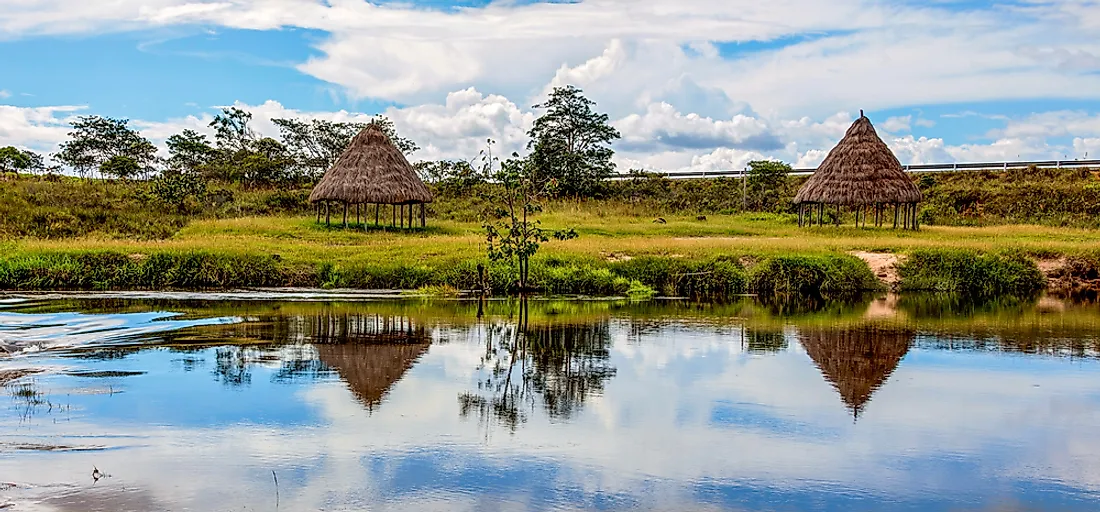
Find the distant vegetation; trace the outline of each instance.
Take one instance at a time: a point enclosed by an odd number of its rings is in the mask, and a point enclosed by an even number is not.
[[[495,155],[493,140],[471,160],[419,161],[413,166],[437,196],[428,208],[429,229],[401,233],[331,229],[314,223],[308,192],[365,124],[278,118],[279,138],[262,137],[253,130],[251,113],[235,108],[224,109],[210,124],[213,138],[189,129],[167,138],[167,157],[124,120],[90,116],[76,119],[70,137],[51,158],[73,171],[64,175],[35,153],[11,146],[0,150],[0,289],[221,288],[243,286],[308,286],[455,290],[487,286],[497,294],[531,288],[547,293],[644,296],[653,294],[721,298],[742,294],[842,296],[882,287],[867,265],[846,251],[891,251],[909,256],[900,269],[900,289],[947,291],[970,295],[1034,292],[1046,283],[1034,260],[1060,258],[1066,263],[1051,274],[1060,287],[1075,293],[1083,281],[1100,290],[1100,236],[1038,227],[908,233],[850,228],[797,229],[791,199],[805,178],[789,177],[790,165],[772,161],[750,162],[748,179],[673,180],[639,170],[613,181],[612,145],[620,136],[577,88],[567,87],[553,90],[529,133],[528,154]],[[1100,228],[1100,179],[1084,170],[1029,169],[1000,172],[926,174],[913,176],[925,196],[919,215],[924,226],[991,226],[1014,224]],[[399,135],[388,118],[373,118],[413,162],[417,144]]]

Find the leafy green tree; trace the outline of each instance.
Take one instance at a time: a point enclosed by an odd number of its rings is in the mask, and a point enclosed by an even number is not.
[[[200,199],[206,195],[206,186],[202,178],[192,173],[186,173],[170,169],[150,181],[151,191],[155,197],[165,204],[173,207],[182,212],[186,210],[189,199]]]
[[[749,210],[775,212],[784,209],[787,205],[786,197],[788,185],[788,176],[792,169],[790,165],[783,162],[764,160],[749,162],[748,183],[749,193],[747,198]]]
[[[527,147],[532,150],[531,159],[532,170],[540,181],[557,180],[559,193],[577,196],[592,196],[599,190],[602,180],[612,175],[615,167],[611,160],[614,153],[609,144],[621,137],[620,133],[610,125],[608,115],[593,111],[595,103],[583,96],[582,90],[573,86],[555,87],[546,102],[533,108],[547,109],[545,113],[537,119],[528,134],[531,138]]]
[[[541,227],[541,222],[533,217],[542,210],[540,198],[553,193],[554,181],[537,181],[530,168],[530,160],[521,158],[514,152],[512,158],[501,162],[499,170],[492,173],[493,180],[499,184],[494,199],[496,221],[485,221],[483,226],[486,232],[488,258],[493,261],[507,261],[515,265],[518,275],[518,288],[521,293],[529,290],[529,259],[537,252],[541,244],[549,241],[551,236],[558,240],[566,240],[578,236],[574,230],[548,232]]]
[[[116,155],[111,157],[100,165],[99,170],[102,175],[107,176],[112,176],[121,179],[130,179],[135,177],[142,172],[142,168],[139,164],[133,157],[120,155]]]
[[[326,170],[332,166],[354,138],[366,125],[365,123],[347,123],[322,120],[280,119],[273,119],[280,132],[280,136],[285,145],[297,171],[304,177],[310,179],[318,179]]]
[[[17,173],[28,170],[32,164],[31,158],[23,151],[12,146],[0,148],[0,174],[9,173]]]
[[[461,194],[469,191],[478,185],[486,182],[486,177],[472,166],[470,162],[459,160],[442,160],[438,161],[422,161],[415,164],[414,168],[424,181],[435,185],[438,189],[451,194]]]
[[[249,125],[253,117],[251,113],[236,107],[222,108],[222,113],[215,116],[209,126],[215,130],[215,138],[218,149],[228,152],[234,152],[248,149],[251,143],[258,137]]]
[[[292,177],[289,171],[293,164],[293,160],[282,143],[272,138],[262,138],[255,141],[250,150],[241,150],[234,154],[231,163],[236,172],[235,179],[246,185],[256,187],[292,181]]]
[[[70,139],[61,144],[60,150],[55,156],[56,160],[74,169],[83,177],[88,177],[93,170],[102,170],[105,163],[115,157],[126,157],[134,161],[139,169],[148,168],[156,159],[156,147],[136,131],[127,126],[129,120],[108,118],[97,116],[81,116],[73,124],[73,131],[69,133]],[[122,169],[113,165],[106,169]]]
[[[170,155],[167,162],[170,169],[196,174],[200,173],[203,167],[214,162],[218,156],[218,151],[210,145],[209,141],[205,135],[186,128],[182,133],[173,135],[167,139],[166,144]]]

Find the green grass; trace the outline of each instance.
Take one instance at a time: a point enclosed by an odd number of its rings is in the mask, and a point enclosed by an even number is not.
[[[304,201],[304,191],[250,191],[230,186],[220,191],[233,197],[228,203],[209,200],[183,215],[149,203],[139,184],[93,184],[64,179],[59,183],[21,179],[0,184],[0,249],[0,289],[193,289],[253,286],[299,286],[377,288],[435,291],[477,288],[479,263],[487,266],[489,286],[496,293],[507,293],[517,279],[509,264],[486,262],[484,235],[477,218],[478,199],[440,197],[433,205],[428,229],[399,229],[317,224]],[[790,213],[737,213],[730,181],[671,183],[657,181],[616,185],[603,200],[549,201],[539,219],[547,229],[574,228],[580,236],[574,240],[546,243],[531,263],[531,281],[547,294],[641,296],[650,294],[722,299],[743,293],[816,295],[843,295],[874,289],[879,285],[864,264],[847,253],[854,251],[885,252],[910,257],[902,272],[904,290],[950,290],[965,294],[1023,292],[1038,285],[1036,259],[1066,258],[1068,280],[1098,278],[1100,266],[1100,230],[1044,225],[941,226],[925,224],[919,232],[857,228],[852,226],[800,228]],[[922,179],[930,208],[940,208],[944,190],[974,187],[959,174]],[[1007,195],[1033,193],[1037,181],[1015,175],[998,178],[989,186]],[[1076,172],[1062,187],[1094,187],[1092,176]],[[77,220],[38,223],[36,215],[67,211]],[[1067,203],[1059,203],[1064,211],[1075,210]]]
[[[1045,287],[1045,278],[1032,260],[1018,254],[1008,253],[980,253],[964,250],[937,250],[921,249],[912,253],[899,267],[902,290],[915,290],[956,292],[969,296],[1000,295],[1024,295],[1033,293]]]
[[[531,263],[532,282],[547,294],[624,296],[646,287],[661,295],[715,298],[747,293],[843,295],[874,289],[879,285],[865,264],[847,253],[854,250],[889,252],[912,256],[904,274],[906,289],[956,290],[964,293],[1018,291],[1029,287],[1036,272],[1030,258],[1100,253],[1100,231],[1033,226],[965,227],[927,227],[916,233],[848,227],[798,228],[793,217],[784,215],[712,215],[704,222],[688,216],[668,217],[663,225],[646,218],[553,207],[541,217],[544,227],[577,229],[581,236],[576,240],[546,243]],[[417,290],[426,287],[477,288],[477,264],[485,264],[493,292],[507,293],[517,277],[508,264],[487,262],[480,226],[471,222],[443,221],[427,229],[409,231],[346,229],[316,224],[312,218],[267,216],[194,221],[167,240],[127,240],[88,237],[72,240],[21,239],[5,241],[0,261],[0,289],[194,289],[254,286],[316,286],[334,288],[377,288]],[[991,256],[983,268],[940,275],[930,254],[957,254],[950,262],[969,262],[971,254],[1001,254],[1010,249],[1015,256]],[[988,276],[1014,276],[1023,283],[981,285]]]

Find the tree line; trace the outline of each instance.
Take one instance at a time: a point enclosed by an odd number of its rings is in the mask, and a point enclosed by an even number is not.
[[[77,117],[67,138],[51,156],[55,164],[51,165],[38,153],[9,146],[0,149],[0,172],[57,173],[64,167],[83,178],[99,177],[118,180],[146,179],[165,174],[180,174],[197,179],[259,187],[311,184],[319,179],[368,123],[282,118],[272,119],[279,132],[277,137],[263,137],[252,128],[253,114],[236,107],[225,108],[208,124],[214,134],[212,141],[207,135],[188,128],[166,139],[167,157],[160,156],[158,148],[126,120],[94,115]],[[609,123],[607,115],[593,111],[594,104],[577,88],[569,86],[554,89],[547,101],[534,107],[546,110],[530,130],[524,167],[540,180],[557,182],[561,193],[584,196],[614,171],[612,143],[621,136]],[[479,168],[476,172],[471,160],[421,161],[414,166],[426,181],[437,183],[476,182],[491,178]],[[409,159],[419,148],[415,142],[399,135],[390,119],[378,114],[373,119]]]

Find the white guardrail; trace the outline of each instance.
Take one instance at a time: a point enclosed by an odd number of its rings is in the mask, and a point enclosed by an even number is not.
[[[907,172],[960,172],[989,170],[990,171],[1001,171],[1012,169],[1026,168],[1032,166],[1043,168],[1095,168],[1100,170],[1100,160],[1049,160],[1047,161],[1030,161],[975,163],[922,164],[912,165],[903,165],[903,170]],[[698,171],[686,172],[647,172],[646,175],[653,175],[675,179],[694,179],[727,177],[742,178],[748,174],[748,167],[744,169],[733,170]],[[811,175],[817,168],[795,168],[787,175],[796,176]],[[636,176],[624,173],[615,175],[611,179],[619,180],[632,178]]]

